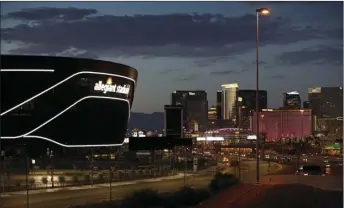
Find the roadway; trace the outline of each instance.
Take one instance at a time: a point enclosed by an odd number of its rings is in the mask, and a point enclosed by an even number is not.
[[[33,192],[29,195],[30,207],[39,208],[45,208],[49,205],[49,208],[62,208],[76,205],[80,205],[99,202],[105,200],[109,200],[110,192],[109,184],[103,184],[101,185],[96,185],[92,187],[86,187],[81,191],[76,191],[81,189],[76,187],[60,189],[49,189],[44,192]],[[151,179],[144,182],[142,180],[134,182],[126,182],[127,185],[113,183],[111,191],[112,199],[119,199],[137,190],[149,188],[157,190],[161,192],[169,192],[177,190],[184,185],[184,178],[182,173],[181,177],[169,180],[159,180],[155,181]],[[17,194],[14,193],[0,198],[1,208],[20,208],[26,205],[26,192],[21,192]],[[190,175],[185,181],[187,185],[194,187],[206,187],[213,176],[214,171],[205,171],[201,174],[195,175]],[[254,161],[250,161],[243,165],[245,171],[242,172],[242,178],[248,181],[254,180],[255,172],[250,170],[252,170],[256,167]],[[267,173],[267,163],[261,165],[261,174],[263,175]],[[235,171],[231,168],[227,168],[227,172],[232,173]]]
[[[274,208],[282,205],[286,207],[306,207],[321,208],[326,207],[337,208],[342,207],[343,181],[343,167],[336,163],[330,163],[330,167],[325,169],[329,176],[298,176],[294,175],[297,168],[296,164],[296,160],[294,157],[289,164],[282,164],[283,168],[276,172],[265,175],[260,177],[260,185],[256,185],[252,183],[247,183],[237,187],[232,188],[220,193],[218,196],[203,203],[198,208],[211,208],[215,207],[220,208]],[[304,163],[301,159],[300,165],[309,164],[320,165],[324,168],[325,164],[322,157],[308,157],[308,161]],[[299,203],[304,203],[301,205],[297,204]]]
[[[66,208],[70,206],[81,205],[100,202],[102,201],[109,200],[110,196],[110,191],[109,184],[104,184],[91,187],[86,187],[80,191],[80,189],[75,189],[71,188],[58,191],[51,190],[43,193],[31,193],[29,196],[29,201],[30,207],[39,208],[45,208],[49,206],[49,208]],[[130,182],[118,184],[113,183],[111,191],[112,199],[113,200],[119,199],[135,191],[143,189],[154,189],[163,192],[175,191],[184,185],[184,178],[183,176],[176,179],[167,180],[147,181],[145,182],[141,181],[134,183]],[[23,208],[26,204],[26,196],[25,191],[17,195],[15,194],[8,195],[2,198],[0,203],[2,208]],[[186,183],[194,187],[203,186],[207,185],[212,177],[209,175],[201,175],[197,176],[187,177]]]

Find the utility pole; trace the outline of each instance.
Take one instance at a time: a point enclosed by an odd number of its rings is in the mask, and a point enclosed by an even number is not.
[[[112,182],[113,170],[114,168],[112,167],[111,160],[111,151],[109,151],[110,169],[109,167],[109,198],[111,202],[112,198]]]
[[[0,172],[2,187],[2,192],[4,195],[5,191],[5,177],[4,179],[5,171],[5,162],[4,164],[5,157],[5,153],[2,149],[1,151],[1,145],[0,147]]]
[[[91,147],[91,156],[90,161],[91,165],[90,163],[91,170],[90,179],[91,186],[93,186],[93,178],[94,164],[94,158],[93,147]]]
[[[52,159],[53,161],[52,157],[53,159],[53,151],[48,148],[47,147],[47,152],[46,152],[48,160],[49,158],[50,169],[50,177],[52,178],[50,179],[52,186],[53,189],[54,187],[54,174],[53,163]],[[49,172],[49,169],[47,169],[47,172],[49,173],[48,170]],[[47,174],[48,176],[49,174]]]
[[[184,186],[186,186],[186,178],[187,164],[187,154],[185,146],[184,148],[184,155],[185,153],[184,162],[185,162],[184,165],[185,165],[184,170]]]
[[[25,150],[24,149],[25,155],[24,153],[25,163],[25,170],[26,174],[24,175],[26,175],[25,179],[26,183],[25,182],[26,186],[26,208],[29,208],[29,177],[28,179],[29,173],[29,160],[27,151],[27,147],[26,144],[24,144]]]

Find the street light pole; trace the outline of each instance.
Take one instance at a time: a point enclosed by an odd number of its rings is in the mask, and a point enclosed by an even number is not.
[[[257,135],[256,144],[256,181],[258,185],[259,183],[259,142],[260,138],[259,129],[259,83],[259,16],[262,15],[267,15],[270,13],[268,9],[266,8],[259,8],[261,9],[256,9],[256,137]]]
[[[303,140],[304,135],[303,128],[303,122],[304,118],[303,120],[304,109],[302,109],[300,110],[301,114],[301,121],[302,119],[301,124],[301,139]]]

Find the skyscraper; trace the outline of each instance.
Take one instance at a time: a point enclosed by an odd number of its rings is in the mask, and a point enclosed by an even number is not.
[[[208,126],[207,124],[208,129],[213,128],[215,128],[217,124],[217,108],[213,106],[212,107],[208,109]]]
[[[220,90],[217,91],[216,102],[216,106],[217,120],[222,120],[222,106],[221,108],[222,104],[222,91]]]
[[[301,107],[301,98],[299,92],[295,91],[291,91],[293,92],[283,93],[283,108],[286,109],[300,109]]]
[[[245,109],[254,110],[256,110],[256,90],[239,90],[238,92],[238,96],[243,98],[242,104]],[[265,90],[259,90],[259,108],[262,109],[266,109],[268,108],[267,103],[267,91]]]
[[[303,104],[303,108],[305,109],[309,109],[310,108],[310,104],[309,101],[304,101]]]
[[[222,89],[222,100],[221,98],[222,104],[221,103],[222,110],[221,108],[222,114],[222,119],[228,121],[230,126],[233,127],[237,127],[237,118],[238,114],[237,103],[238,89],[238,85],[237,83],[234,83],[230,84],[225,84],[221,85]]]
[[[312,109],[313,121],[313,129],[314,133],[325,133],[329,136],[333,136],[336,138],[344,136],[343,135],[343,87],[317,87],[315,88],[308,88],[308,95],[310,107]]]
[[[317,116],[318,117],[326,117],[330,118],[343,117],[343,88],[341,87],[318,87],[314,88],[309,88],[308,91],[308,98],[313,115]]]
[[[170,137],[183,138],[183,106],[179,105],[165,105],[164,108],[165,113],[164,114],[164,130],[165,136]]]
[[[183,107],[183,120],[185,129],[189,131],[195,131],[193,132],[203,131],[206,129],[207,121],[208,108],[207,93],[206,91],[174,91],[172,94],[172,105],[182,105]]]
[[[239,90],[238,92],[238,96],[242,98],[241,109],[240,114],[241,124],[241,128],[248,129],[250,129],[251,125],[251,121],[250,120],[252,115],[251,112],[256,110],[256,90]],[[259,90],[259,108],[262,109],[267,109],[267,91],[263,90]]]

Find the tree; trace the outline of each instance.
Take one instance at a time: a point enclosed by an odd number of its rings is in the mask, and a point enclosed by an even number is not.
[[[211,181],[209,185],[209,188],[212,193],[216,193],[224,189],[232,186],[238,183],[239,181],[234,175],[225,173],[225,174],[218,172]]]
[[[100,173],[98,176],[99,183],[100,182],[104,182],[105,178],[105,177],[103,173]]]
[[[66,181],[66,180],[65,176],[59,176],[58,178],[60,185],[64,186]]]
[[[209,197],[210,196],[210,192],[206,189],[194,189],[190,187],[186,186],[184,187],[183,187],[178,191],[173,194],[172,198],[172,202],[174,202],[175,207],[195,206],[197,205],[205,199]]]
[[[41,182],[47,187],[48,181],[47,176],[46,178],[45,176],[41,178]]]
[[[30,178],[29,181],[30,188],[33,189],[33,187],[35,184],[35,179],[34,178]]]
[[[130,208],[139,207],[164,207],[166,201],[165,197],[164,197],[156,191],[151,189],[144,189],[135,192],[131,195],[127,197],[126,197],[122,200],[121,207],[126,207]]]
[[[85,174],[87,175],[84,175],[83,180],[84,178],[84,182],[87,184],[91,182],[90,181],[91,178],[89,174]]]
[[[74,174],[72,177],[72,181],[74,185],[77,184],[78,184],[79,180],[79,179],[78,175]]]

